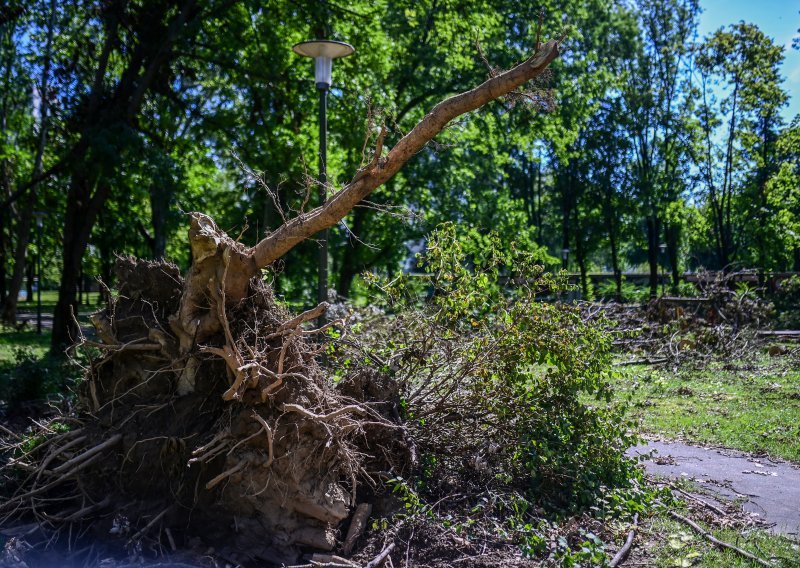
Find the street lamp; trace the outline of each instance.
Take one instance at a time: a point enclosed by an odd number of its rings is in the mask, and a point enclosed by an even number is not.
[[[42,278],[41,257],[42,259],[41,248],[41,244],[43,224],[43,219],[46,213],[41,211],[37,211],[32,214],[36,217],[37,235],[37,276],[36,280],[37,284],[37,334],[42,335],[42,321],[41,298]]]
[[[666,261],[665,255],[667,247],[666,243],[661,243],[659,246],[662,258],[661,267],[661,276],[662,298],[665,294],[665,269]]]
[[[318,198],[321,206],[326,201],[327,169],[327,95],[332,83],[332,65],[333,59],[349,56],[356,50],[352,46],[344,42],[328,40],[311,40],[295,44],[292,49],[296,53],[302,56],[314,58],[315,64],[315,82],[320,94],[319,117],[319,175]],[[320,247],[318,253],[318,302],[321,303],[328,300],[328,230],[326,229],[320,233]],[[318,320],[320,326],[324,325],[325,319],[324,313]]]
[[[565,247],[566,248],[562,248],[562,266],[563,270],[567,270],[568,262],[568,256],[570,252],[570,249]]]

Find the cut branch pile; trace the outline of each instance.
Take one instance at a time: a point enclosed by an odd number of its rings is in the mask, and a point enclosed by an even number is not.
[[[600,321],[616,336],[615,344],[617,348],[634,356],[632,363],[658,364],[662,363],[703,362],[715,357],[733,359],[744,356],[764,339],[758,332],[771,320],[772,305],[758,296],[755,290],[736,290],[737,273],[717,273],[698,274],[698,295],[694,297],[662,297],[652,300],[644,306],[612,303],[602,305],[588,304],[583,306],[585,318]]]

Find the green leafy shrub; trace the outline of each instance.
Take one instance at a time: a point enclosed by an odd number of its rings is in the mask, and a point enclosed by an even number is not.
[[[533,501],[565,509],[590,505],[605,486],[625,485],[634,474],[633,464],[622,454],[634,441],[622,405],[610,403],[610,338],[594,323],[585,322],[575,306],[540,301],[541,296],[552,297],[568,288],[563,277],[546,274],[533,255],[501,242],[493,235],[483,235],[480,248],[464,242],[455,226],[448,223],[432,234],[420,263],[427,271],[427,298],[419,294],[419,286],[404,275],[391,281],[368,278],[384,297],[386,313],[363,323],[354,343],[363,353],[357,355],[348,349],[334,356],[342,360],[380,362],[381,371],[392,376],[400,385],[401,409],[419,450],[418,489],[441,494],[458,487],[502,488],[525,491]]]
[[[624,302],[634,302],[643,303],[649,301],[649,288],[645,286],[639,286],[626,280],[623,275],[621,289],[622,296],[621,300]],[[617,299],[616,282],[612,279],[608,279],[600,282],[596,288],[598,297],[607,300]]]
[[[800,325],[800,277],[793,275],[788,279],[781,282],[777,290],[771,298],[775,307],[777,318],[776,324],[779,328],[790,329],[797,329]]]
[[[12,410],[21,403],[31,401],[44,399],[52,395],[65,395],[70,385],[74,384],[78,374],[76,370],[70,363],[47,357],[40,359],[28,348],[15,348],[14,353],[14,361],[0,367],[0,400],[6,404]]]

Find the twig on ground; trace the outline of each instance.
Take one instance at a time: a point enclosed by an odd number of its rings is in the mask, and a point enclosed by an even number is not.
[[[150,521],[140,530],[136,533],[130,538],[129,542],[134,542],[145,536],[148,531],[157,523],[170,511],[172,507],[168,507],[157,515]]]
[[[386,559],[394,548],[396,544],[390,543],[381,553],[372,560],[365,565],[364,568],[377,568],[383,565]]]
[[[656,365],[668,362],[670,360],[665,357],[663,358],[656,358],[652,359],[650,358],[634,360],[620,362],[615,364],[615,366],[623,366],[646,365]]]
[[[638,513],[635,513],[633,520],[633,525],[627,536],[626,540],[623,546],[616,554],[608,565],[612,568],[619,566],[625,561],[632,547],[638,526]]]
[[[82,519],[94,513],[110,506],[111,502],[110,498],[107,497],[100,502],[83,508],[71,514],[63,520],[67,522],[74,522]]]
[[[691,527],[696,532],[713,544],[719,547],[728,549],[760,565],[768,568],[772,568],[773,564],[766,561],[734,545],[720,540],[691,520],[673,511],[668,511],[669,515],[675,519]]]
[[[351,568],[359,568],[358,564],[339,556],[330,554],[316,553],[309,558],[313,566],[321,566],[334,567],[343,566]]]
[[[721,516],[726,518],[727,513],[718,507],[701,499],[700,498],[685,491],[677,487],[672,484],[668,484],[672,489],[678,492],[682,495],[700,504]]]
[[[14,438],[18,440],[22,439],[19,435],[10,430],[1,424],[0,425],[0,431],[1,431]]]

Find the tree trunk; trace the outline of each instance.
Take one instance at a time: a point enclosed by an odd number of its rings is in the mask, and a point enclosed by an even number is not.
[[[6,241],[6,227],[5,229],[7,215],[4,210],[0,212],[0,309],[4,309],[5,303],[7,299],[7,284],[6,280],[7,276],[6,266],[7,262]]]
[[[679,288],[680,280],[679,251],[681,236],[680,238],[681,226],[671,223],[666,225],[665,230],[667,249],[667,254],[671,276],[671,289],[673,293],[677,293]]]
[[[649,280],[650,295],[651,299],[657,297],[658,293],[659,267],[658,260],[660,223],[658,219],[655,215],[651,215],[646,219],[647,229],[648,252]]]
[[[166,218],[171,196],[168,190],[151,185],[149,190],[151,210],[151,221],[153,229],[152,248],[152,254],[154,259],[164,259],[166,252],[166,245],[167,235]]]
[[[83,256],[87,247],[90,234],[100,209],[107,199],[110,189],[107,185],[100,185],[92,196],[91,189],[92,183],[79,172],[73,176],[68,194],[63,247],[62,252],[63,266],[58,298],[53,317],[53,331],[51,341],[51,353],[57,356],[64,355],[64,349],[77,340],[78,331],[75,319],[78,312],[77,308],[76,293],[81,270]]]
[[[79,306],[83,304],[84,294],[84,277],[82,265],[81,266],[78,277],[77,294],[77,305]]]
[[[537,243],[541,245],[543,241],[543,233],[544,229],[543,224],[543,215],[542,211],[543,207],[542,200],[542,180],[543,174],[541,161],[537,161],[537,175],[536,196],[535,217],[535,221],[537,228]]]
[[[609,224],[609,241],[611,253],[613,276],[614,274],[615,290],[615,298],[617,302],[622,302],[622,274],[619,265],[619,259],[617,237],[615,225],[612,221]]]
[[[25,281],[27,265],[26,258],[33,211],[35,206],[35,196],[31,190],[23,206],[16,228],[17,235],[14,256],[14,265],[9,290],[9,297],[4,306],[3,321],[7,324],[12,325],[16,323],[18,297]]]
[[[34,262],[29,262],[31,263],[26,263],[26,303],[32,303],[34,300],[34,288],[33,286],[35,277]]]
[[[362,233],[367,213],[366,208],[356,208],[353,213],[352,235],[348,234],[347,244],[344,248],[337,288],[338,295],[345,298],[349,298],[353,280],[363,267],[359,265],[360,249],[360,244],[357,239]]]
[[[568,252],[570,245],[570,218],[572,209],[571,180],[566,188],[562,184],[562,251],[560,251],[562,260],[562,270],[568,270]]]
[[[578,265],[579,265],[582,296],[583,300],[590,300],[591,298],[586,263],[586,259],[582,244],[578,243],[576,249]]]

